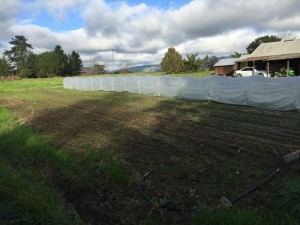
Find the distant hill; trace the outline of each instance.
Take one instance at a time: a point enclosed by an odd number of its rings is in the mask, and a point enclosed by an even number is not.
[[[160,65],[140,65],[142,66],[137,66],[131,67],[128,69],[134,73],[143,72],[160,72],[162,71],[160,67]]]

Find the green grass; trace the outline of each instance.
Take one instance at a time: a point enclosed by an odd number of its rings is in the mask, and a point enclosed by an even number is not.
[[[97,164],[102,161],[102,167],[102,171],[106,173],[107,177],[113,182],[120,183],[127,183],[129,179],[127,174],[125,170],[123,170],[120,166],[113,162],[113,157],[112,153],[105,149],[101,149],[101,151],[92,147],[89,145],[85,145],[81,146],[85,149],[85,156],[83,160],[84,164],[89,168],[89,173],[92,173],[99,169],[100,166]]]
[[[60,149],[56,149],[47,144],[40,135],[34,132],[30,129],[26,127],[21,125],[15,124],[14,126],[2,132],[1,133],[0,151],[3,157],[12,162],[18,160],[22,163],[28,161],[34,161],[38,164],[51,163],[55,163],[60,166],[64,167],[68,166],[72,166],[74,160],[70,152]],[[1,106],[0,111],[0,115],[2,110],[5,112]]]
[[[0,107],[0,132],[2,132],[9,129],[12,125],[14,121],[14,119],[11,113],[6,108],[2,107]]]
[[[105,170],[109,178],[114,182],[120,183],[124,183],[128,182],[128,178],[129,180],[127,173],[119,166],[113,163],[111,163],[106,166]]]
[[[104,169],[97,170],[97,166],[100,161],[110,158],[107,153],[91,149],[85,152],[83,156],[79,156],[72,154],[68,151],[63,149],[53,147],[46,142],[41,136],[33,131],[29,128],[18,124],[8,110],[0,106],[0,154],[1,158],[0,163],[0,198],[2,203],[0,206],[0,221],[7,224],[83,224],[79,216],[72,206],[66,203],[62,195],[56,188],[55,182],[59,183],[66,179],[69,180],[72,187],[77,193],[81,188],[85,189],[91,175],[99,176],[100,173],[107,173],[109,178],[117,182],[127,182],[128,178],[126,173],[116,164],[109,161]]]
[[[81,224],[80,220],[76,212],[73,208],[68,206],[58,192],[44,183],[42,168],[49,164],[57,164],[58,167],[66,167],[66,161],[70,160],[69,154],[65,151],[55,149],[47,145],[40,136],[34,133],[28,128],[16,124],[12,126],[13,117],[5,108],[0,107],[1,128],[0,135],[0,152],[1,156],[0,167],[0,198],[2,202],[1,206],[0,220],[6,224]]]
[[[82,224],[76,212],[73,208],[65,204],[64,200],[54,190],[35,178],[35,174],[30,172],[28,169],[19,168],[17,169],[6,163],[1,160],[0,167],[0,183],[1,181],[0,194],[2,202],[0,208],[1,213],[0,216],[0,220],[5,224],[56,224]]]
[[[63,77],[58,77],[54,78],[44,78],[28,79],[24,79],[12,81],[8,81],[0,82],[0,84],[1,88],[0,93],[3,92],[2,93],[14,91],[32,91],[40,89],[47,89],[51,88],[62,87],[63,85]]]
[[[281,198],[279,202],[280,206],[281,206],[282,212],[285,212],[285,214],[291,217],[297,219],[295,220],[300,221],[300,180],[297,179],[295,180],[288,181],[284,190],[281,194]]]

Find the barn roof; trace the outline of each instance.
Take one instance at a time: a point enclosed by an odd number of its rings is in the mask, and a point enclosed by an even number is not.
[[[236,58],[226,58],[219,60],[214,66],[214,67],[221,66],[230,66],[234,65],[236,60],[238,59]]]
[[[292,41],[277,42],[263,43],[257,47],[258,48],[253,51],[253,53],[248,56],[249,57],[243,59],[239,59],[238,62],[246,61],[265,60],[275,60],[282,59],[299,58],[300,56],[300,39],[296,39]]]

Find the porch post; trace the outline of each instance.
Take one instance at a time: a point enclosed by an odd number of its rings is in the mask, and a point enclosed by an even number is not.
[[[233,64],[234,73],[233,71],[233,76],[236,76],[236,72],[238,65],[238,63],[236,61],[234,65]]]
[[[289,60],[287,60],[287,71],[286,72],[288,77],[289,65],[290,67],[289,63]]]
[[[254,75],[255,65],[255,61],[253,61],[253,66],[252,75]]]
[[[269,71],[270,73],[269,68],[269,61],[267,61],[267,77],[269,77]]]

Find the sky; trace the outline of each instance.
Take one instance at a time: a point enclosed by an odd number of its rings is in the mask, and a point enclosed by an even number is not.
[[[227,56],[235,52],[245,53],[247,47],[255,38],[266,35],[279,35],[288,31],[300,37],[300,0],[175,0],[171,1],[161,0],[130,0],[124,1],[110,0],[0,0],[0,54],[10,47],[8,42],[17,35],[23,35],[34,48],[33,52],[37,54],[46,51],[52,51],[56,45],[61,45],[67,54],[73,50],[79,53],[86,67],[95,63],[104,64],[108,70],[119,68],[130,65],[159,64],[168,48],[173,47],[184,57],[188,54],[198,53],[199,58],[209,55]]]

